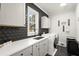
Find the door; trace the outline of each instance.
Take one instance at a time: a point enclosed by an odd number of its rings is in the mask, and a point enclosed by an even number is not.
[[[59,37],[59,45],[64,46],[65,48],[66,44],[66,25],[62,25],[60,28]]]
[[[45,56],[47,54],[48,46],[47,39],[46,39],[42,41],[41,41],[39,45],[39,55],[41,56]]]
[[[44,47],[44,43],[42,42],[40,42],[39,47],[39,54],[40,56],[44,56],[44,50],[45,52]]]
[[[65,14],[62,18],[61,16],[59,20],[60,20],[60,27],[59,25],[57,29],[59,34],[59,39],[60,45],[64,45],[62,46],[66,47],[66,38],[69,37],[75,37],[76,34],[75,33],[76,31],[75,26],[76,28],[75,23],[75,16],[74,18],[75,15],[71,13],[72,14],[66,15]],[[63,30],[64,30],[64,31],[63,32]]]
[[[12,56],[32,56],[33,55],[32,52],[32,46],[27,48],[26,48],[22,50],[11,55]]]
[[[32,56],[33,54],[32,49],[32,45],[31,47],[25,48],[23,51],[23,56]]]
[[[39,43],[35,44],[33,46],[33,56],[39,56]]]
[[[54,46],[55,34],[52,34],[49,36],[48,45],[49,43],[48,47],[49,45],[48,49],[49,47],[48,52],[51,56],[53,54],[55,50]]]
[[[58,27],[59,39],[59,45],[66,47],[66,38],[69,37],[74,37],[75,35],[74,36],[75,31],[74,28],[75,30],[74,25],[74,19],[71,14],[70,17],[64,17],[62,21],[61,19],[61,25],[62,26]],[[69,19],[70,21],[68,21]],[[72,20],[73,21],[71,21],[71,20]]]
[[[44,42],[44,54],[45,56],[48,52],[48,37]]]

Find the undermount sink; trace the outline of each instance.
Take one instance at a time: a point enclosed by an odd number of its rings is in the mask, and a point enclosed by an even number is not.
[[[39,40],[45,37],[36,37],[33,39]]]

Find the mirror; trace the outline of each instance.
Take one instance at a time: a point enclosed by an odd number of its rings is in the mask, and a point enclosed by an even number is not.
[[[27,7],[27,12],[28,10],[27,15],[27,35],[29,36],[38,35],[39,29],[39,13],[35,10],[32,8],[28,6]]]

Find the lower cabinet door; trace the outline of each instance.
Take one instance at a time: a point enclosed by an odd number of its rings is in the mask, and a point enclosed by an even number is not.
[[[44,42],[44,54],[45,56],[48,52],[48,43],[47,38]]]
[[[41,41],[39,45],[39,52],[40,56],[44,56],[45,49],[44,44],[45,44],[44,41]]]
[[[32,47],[27,47],[29,48],[26,48],[22,50],[11,55],[12,56],[32,56],[33,55],[32,52]]]
[[[23,56],[23,52],[22,51],[18,51],[20,52],[17,52],[11,55],[12,56]]]
[[[49,39],[46,39],[38,43],[34,44],[34,45],[24,49],[11,55],[12,56],[45,56],[47,54],[48,48],[48,41],[47,40]]]
[[[33,47],[33,56],[39,56],[39,44],[37,43],[38,44],[34,44]]]
[[[54,49],[54,44],[55,36],[53,35],[52,37],[52,34],[49,38],[49,51],[48,52],[51,56],[54,52],[55,48]]]
[[[23,50],[23,54],[25,55],[22,56],[32,56],[33,55],[32,51],[32,47],[33,46],[29,47]]]
[[[44,56],[44,46],[42,45],[40,45],[39,51],[39,55],[42,56]]]
[[[40,51],[39,49],[40,56],[45,56],[48,52],[48,43],[47,39],[45,40],[40,42],[39,46],[40,48],[39,47]]]

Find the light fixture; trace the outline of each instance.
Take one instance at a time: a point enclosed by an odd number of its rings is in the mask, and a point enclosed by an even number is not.
[[[65,3],[61,3],[60,6],[62,7],[68,5]]]

